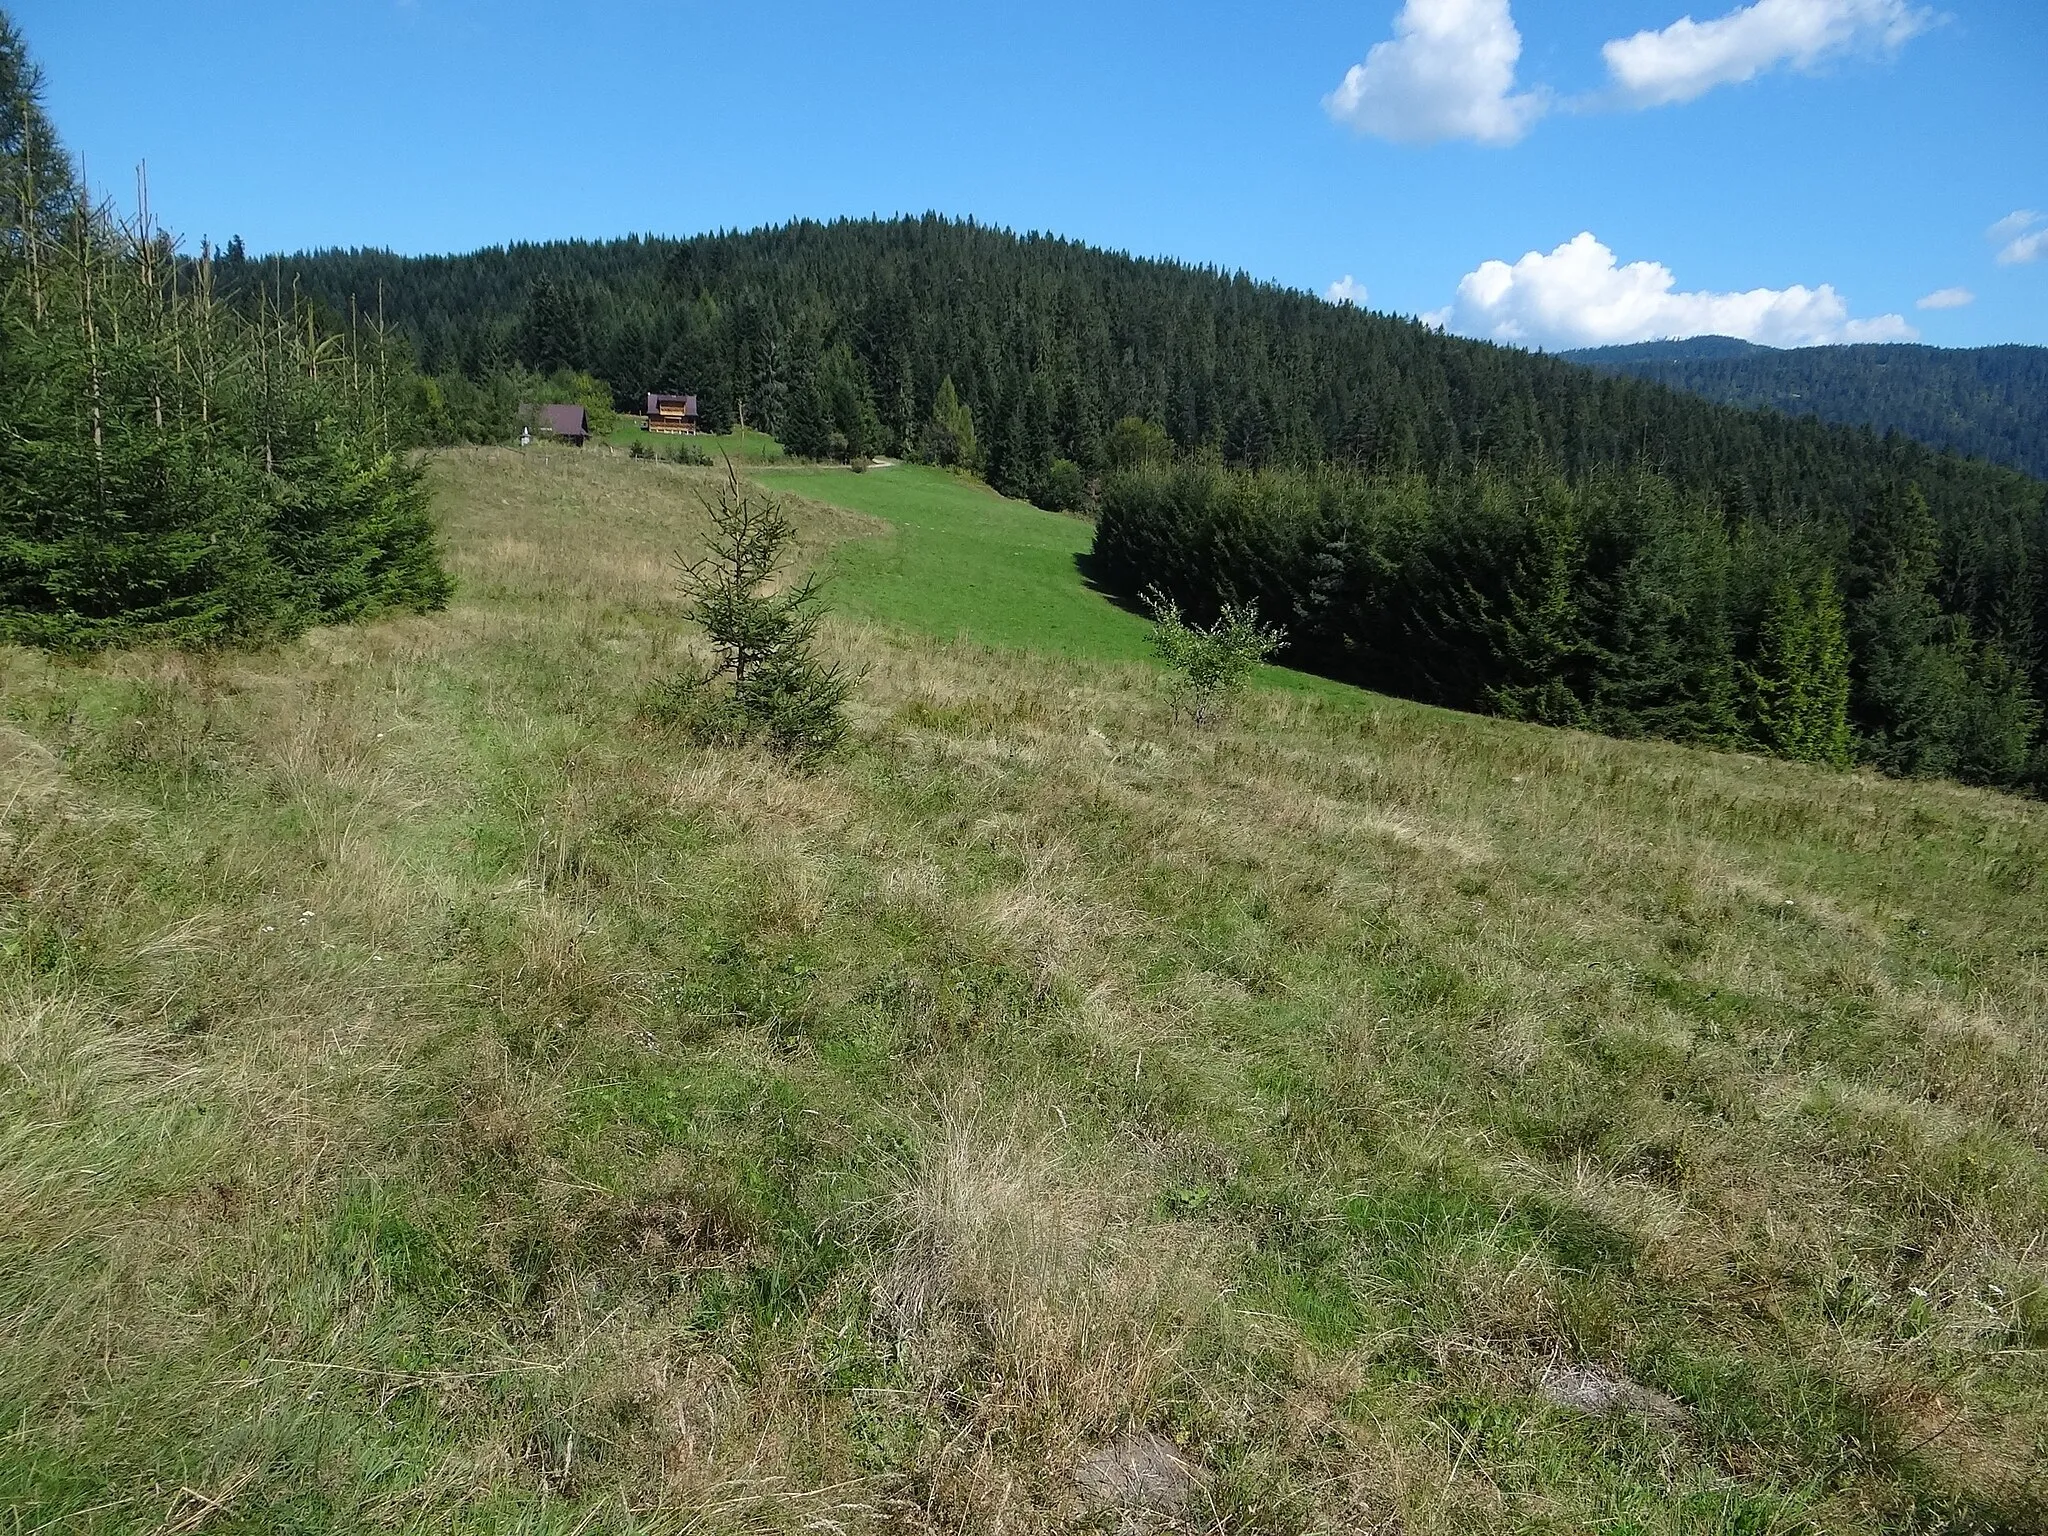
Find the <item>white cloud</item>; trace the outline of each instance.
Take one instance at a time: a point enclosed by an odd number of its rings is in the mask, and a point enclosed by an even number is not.
[[[1902,316],[1891,314],[1868,319],[1851,319],[1846,303],[1831,286],[1758,289],[1739,293],[1677,292],[1671,269],[1651,261],[1618,266],[1613,251],[1586,232],[1546,254],[1532,251],[1513,264],[1490,260],[1462,279],[1453,305],[1423,317],[1426,323],[1466,334],[1508,342],[1563,347],[1609,345],[1716,333],[1781,347],[1841,342],[1909,341],[1919,334]]]
[[[1997,260],[2001,265],[2013,265],[2030,263],[2048,255],[2048,230],[2040,230],[2013,240],[1998,253]]]
[[[1329,303],[1364,308],[1368,301],[1368,289],[1351,275],[1347,274],[1331,283],[1325,291],[1324,297]]]
[[[1394,23],[1395,39],[1374,45],[1364,63],[1353,66],[1324,104],[1332,117],[1362,132],[1397,142],[1422,143],[1463,138],[1490,145],[1509,145],[1521,139],[1549,105],[1542,92],[1515,92],[1515,73],[1522,46],[1507,0],[1407,0]]]
[[[2017,210],[1992,226],[1987,232],[1987,239],[2002,246],[1995,259],[2002,265],[2013,265],[2030,263],[2048,255],[2048,228],[2036,227],[2048,224],[2048,216],[2032,210]]]
[[[1916,307],[1922,310],[1946,310],[1964,307],[1974,302],[1975,296],[1971,290],[1961,287],[1951,287],[1935,291],[1918,300]]]
[[[1712,21],[1698,22],[1688,15],[1659,31],[1645,31],[1604,44],[1603,55],[1616,88],[1629,104],[1646,107],[1691,101],[1718,86],[1743,82],[1781,64],[1810,69],[1828,58],[1857,47],[1893,51],[1936,22],[1935,12],[1900,0],[1756,0]]]

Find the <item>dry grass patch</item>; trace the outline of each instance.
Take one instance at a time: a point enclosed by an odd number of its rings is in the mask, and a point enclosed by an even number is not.
[[[1165,1444],[1154,1430],[1190,1392],[1188,1356],[1197,1335],[1214,1327],[1222,1290],[1213,1244],[1149,1222],[1128,1176],[1114,1193],[1100,1184],[1103,1173],[1059,1152],[1053,1133],[1031,1134],[958,1097],[917,1140],[899,1186],[882,1208],[893,1241],[872,1287],[872,1327],[949,1437],[920,1460],[919,1474],[951,1517],[988,1530],[1050,1529],[1075,1516],[1083,1496],[1101,1501],[1109,1482],[1129,1483],[1145,1496],[1119,1501],[1140,1512],[1180,1515],[1204,1477],[1195,1452],[1174,1453],[1184,1472],[1169,1477],[1154,1455],[1122,1482],[1104,1468],[1119,1446]],[[1186,1483],[1171,1500],[1161,1490],[1184,1477]]]

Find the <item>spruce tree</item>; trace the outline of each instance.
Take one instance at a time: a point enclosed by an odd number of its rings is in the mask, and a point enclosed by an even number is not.
[[[872,392],[849,346],[842,341],[827,352],[819,370],[819,394],[829,426],[829,448],[831,456],[862,464],[883,447],[883,431]]]
[[[29,54],[22,34],[5,12],[0,12],[0,237],[18,261],[33,261],[37,253],[25,239],[26,231],[38,232],[46,239],[56,239],[80,197],[75,170],[43,106],[43,83],[40,69]]]
[[[2026,669],[2015,663],[1995,641],[1974,649],[1967,658],[1971,688],[1953,733],[1954,755],[1949,771],[1966,782],[2008,787],[2024,784],[2038,775],[2033,747],[2040,734],[2043,712],[2031,688]]]
[[[142,643],[193,645],[257,642],[396,606],[434,607],[447,597],[422,469],[402,453],[404,402],[416,394],[381,329],[359,340],[325,332],[308,303],[273,299],[258,288],[234,305],[218,296],[210,259],[186,260],[141,208],[127,223],[77,197],[49,201],[26,165],[55,142],[34,101],[35,75],[11,27],[0,25],[0,68],[12,77],[16,227],[0,252],[0,622],[0,640],[71,649]]]
[[[971,410],[961,401],[951,375],[946,375],[937,392],[931,418],[926,430],[925,455],[935,463],[978,472],[983,462]]]
[[[702,557],[681,567],[681,582],[689,618],[705,631],[715,657],[709,670],[689,673],[669,685],[656,711],[708,740],[740,741],[758,735],[775,751],[801,764],[812,764],[839,745],[848,730],[844,707],[853,684],[843,671],[815,654],[823,611],[820,587],[810,574],[791,586],[782,582],[795,542],[795,529],[777,499],[741,482],[729,465],[725,479],[704,503],[712,525]]]
[[[832,455],[833,423],[820,378],[820,367],[813,361],[800,361],[797,366],[780,416],[778,436],[788,452],[799,458],[824,459]]]
[[[2003,687],[2008,669],[1985,670],[1966,619],[1944,613],[1935,589],[1939,568],[1939,533],[1921,487],[1911,482],[1885,487],[1854,534],[1848,566],[1855,683],[1855,713],[1868,755],[1889,771],[1908,774],[1952,774],[1958,771],[1966,732],[1985,740],[1978,724],[2000,714],[2002,706],[1983,692],[1984,682],[1995,677],[1994,692]]]
[[[1576,588],[1583,561],[1583,542],[1573,498],[1554,480],[1521,488],[1523,550],[1509,571],[1505,599],[1496,605],[1490,627],[1503,678],[1490,691],[1491,706],[1507,717],[1554,725],[1584,725],[1596,652],[1589,635]]]
[[[1755,662],[1747,669],[1752,727],[1758,743],[1781,757],[1843,767],[1850,761],[1848,648],[1841,607],[1831,576],[1822,575],[1804,584],[1787,575],[1776,583],[1758,642]]]
[[[1727,589],[1732,555],[1719,509],[1704,499],[1682,497],[1668,481],[1639,469],[1625,477],[1603,477],[1587,488],[1587,586],[1599,656],[1591,719],[1602,731],[1627,736],[1645,734],[1686,741],[1722,742],[1737,737],[1736,682]]]
[[[543,274],[531,285],[522,324],[522,355],[527,366],[541,375],[584,369],[588,348],[577,303],[552,274]]]

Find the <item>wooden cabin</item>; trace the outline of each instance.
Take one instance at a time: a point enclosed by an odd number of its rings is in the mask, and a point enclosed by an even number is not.
[[[570,442],[579,447],[583,446],[590,434],[586,409],[581,405],[549,404],[521,407],[521,418],[529,420],[536,434]]]
[[[645,425],[649,431],[676,434],[696,434],[699,430],[698,400],[695,395],[674,395],[650,393],[647,397]]]

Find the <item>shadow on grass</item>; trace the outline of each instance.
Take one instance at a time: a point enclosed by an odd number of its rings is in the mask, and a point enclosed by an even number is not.
[[[1138,597],[1109,584],[1104,578],[1104,566],[1093,550],[1077,552],[1073,557],[1073,564],[1085,587],[1090,591],[1103,597],[1115,607],[1149,621],[1153,616]]]

